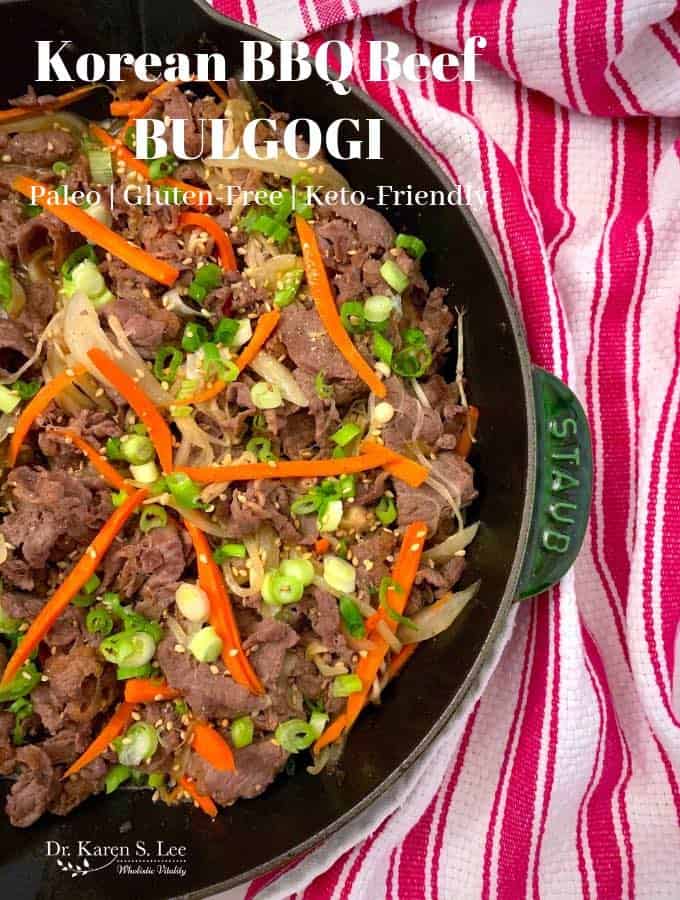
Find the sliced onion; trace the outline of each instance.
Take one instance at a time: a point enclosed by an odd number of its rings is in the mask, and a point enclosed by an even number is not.
[[[178,288],[172,288],[163,295],[161,299],[163,307],[176,314],[188,317],[193,317],[198,314],[197,310],[192,308],[185,303]]]
[[[210,439],[206,432],[190,417],[178,417],[173,420],[182,435],[182,440],[176,452],[175,461],[176,466],[192,465],[197,466],[209,466],[213,464],[215,457]],[[198,454],[191,452],[198,449]]]
[[[303,269],[302,259],[295,254],[287,253],[274,256],[259,265],[244,271],[244,278],[254,281],[257,287],[268,289],[273,291],[284,274],[295,269]]]
[[[436,563],[448,562],[452,557],[469,545],[474,539],[478,531],[480,522],[476,522],[450,536],[440,543],[432,547],[422,555],[424,560],[432,560]]]
[[[250,365],[255,372],[268,382],[278,387],[283,398],[296,405],[302,407],[308,406],[308,401],[290,369],[274,357],[264,351],[260,351]]]
[[[259,542],[257,536],[249,536],[244,539],[244,543],[246,548],[250,565],[246,567],[249,573],[249,583],[251,588],[254,593],[261,591],[265,573],[265,567],[263,558],[260,552]]]
[[[124,372],[134,378],[139,387],[157,404],[167,404],[170,400],[169,394],[165,391],[151,373],[143,360],[129,342],[118,320],[113,316],[109,316],[109,324],[120,347],[116,347],[103,331],[97,312],[88,297],[80,292],[73,295],[68,302],[65,309],[63,332],[64,340],[75,361],[83,364],[96,379],[112,387],[88,356],[88,351],[96,346],[109,355]]]
[[[242,148],[235,154],[236,158],[228,159],[207,159],[206,164],[224,172],[232,170],[243,169],[254,170],[277,175],[290,179],[297,175],[303,174],[308,176],[315,187],[326,187],[334,189],[349,188],[348,183],[340,173],[321,158],[311,158],[307,160],[298,160],[290,156],[280,146],[275,159],[265,159],[266,149],[262,146],[262,151],[253,156],[245,153]]]
[[[252,588],[249,584],[246,586],[240,584],[236,579],[233,573],[231,563],[228,562],[222,566],[222,570],[227,586],[232,593],[242,598],[248,598],[254,596],[260,592]],[[263,608],[269,605],[263,604]]]
[[[97,405],[74,384],[70,384],[63,389],[55,400],[57,404],[70,415],[75,416],[84,409],[92,409]],[[47,350],[46,359],[42,371],[44,382],[50,381],[67,367],[63,352],[57,343],[50,343]]]
[[[376,625],[376,630],[395,653],[399,653],[402,648],[402,643],[398,637],[394,633],[386,622],[382,620],[379,620]]]
[[[2,413],[0,416],[0,443],[5,440],[10,433],[10,429],[13,430],[18,418],[18,413],[15,412],[10,414],[6,413]]]
[[[85,119],[71,112],[61,111],[40,114],[17,121],[12,121],[0,124],[0,133],[10,134],[31,132],[47,130],[59,125],[67,130],[79,139],[86,133],[88,127]]]
[[[227,537],[227,530],[226,526],[220,526],[210,517],[199,510],[185,508],[177,506],[171,499],[167,499],[165,504],[177,510],[181,516],[205,532],[213,536],[223,538]]]
[[[278,568],[280,557],[278,536],[271,525],[265,524],[258,528],[256,535],[259,552],[261,558],[265,569],[270,570]],[[248,546],[247,540],[245,545]]]
[[[169,631],[170,631],[177,642],[182,645],[186,645],[188,642],[188,636],[175,617],[168,615],[165,621]]]
[[[27,268],[28,276],[31,282],[36,283],[44,282],[50,279],[50,273],[46,266],[46,260],[52,256],[52,246],[43,246],[34,252],[31,256],[27,264]]]
[[[411,383],[415,395],[422,407],[430,409],[431,405],[429,400],[423,388],[416,378],[412,378]]]
[[[330,757],[330,748],[327,746],[322,748],[320,752],[314,757],[315,761],[313,766],[308,766],[306,770],[309,774],[316,775],[320,774],[327,765]]]
[[[436,636],[449,628],[467,604],[478,592],[481,582],[479,580],[466,589],[453,593],[448,593],[431,605],[425,607],[413,616],[412,620],[418,627],[416,632],[404,624],[400,625],[397,634],[403,644],[418,643]]]

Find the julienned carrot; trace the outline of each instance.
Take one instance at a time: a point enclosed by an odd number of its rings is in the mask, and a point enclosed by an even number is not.
[[[340,714],[324,731],[314,744],[314,752],[317,753],[326,746],[334,742],[342,733],[345,728],[347,722],[347,718],[345,714]]]
[[[459,455],[465,458],[469,455],[473,445],[479,419],[479,409],[475,406],[469,405],[466,426],[457,441],[455,448],[455,452]]]
[[[122,702],[117,708],[114,714],[99,734],[76,761],[71,765],[63,775],[64,779],[76,773],[89,764],[107,750],[111,742],[121,734],[126,729],[134,710],[134,703]]]
[[[204,722],[196,722],[193,726],[193,730],[191,744],[196,753],[212,766],[221,771],[236,771],[236,766],[231,748],[219,732],[212,726]]]
[[[330,541],[326,538],[318,538],[314,543],[314,552],[318,555],[322,555],[326,553],[330,548]]]
[[[386,449],[390,456],[384,467],[392,476],[407,483],[413,487],[420,487],[428,477],[428,470],[421,464],[395,451],[369,440],[364,440],[361,444],[361,449],[367,453],[375,452],[379,449]]]
[[[419,567],[428,531],[426,522],[416,521],[409,525],[404,535],[400,549],[392,571],[392,580],[394,584],[387,589],[386,604],[398,614],[403,614]],[[377,634],[374,639],[374,649],[370,650],[365,657],[360,658],[355,672],[361,679],[363,687],[362,691],[348,696],[347,707],[348,729],[354,723],[365,703],[373,682],[390,646]],[[387,622],[392,631],[396,630],[397,622],[388,616]]]
[[[110,114],[114,117],[142,118],[151,108],[153,102],[147,98],[140,100],[126,100],[128,101],[113,100],[110,105]]]
[[[94,347],[88,352],[88,356],[107,380],[130,405],[143,423],[148,429],[150,437],[156,449],[162,469],[166,473],[170,472],[173,466],[172,451],[173,440],[169,427],[154,404],[143,391],[102,349]]]
[[[180,692],[170,687],[167,682],[162,679],[132,678],[125,681],[125,701],[131,703],[148,703],[156,701],[169,700],[175,699],[180,696]]]
[[[361,657],[354,672],[362,681],[362,691],[349,695],[345,713],[336,718],[316,742],[315,750],[336,739],[345,729],[350,730],[365,704],[372,685],[389,650],[389,644],[376,632],[372,637],[373,649],[369,650],[365,657]],[[392,580],[398,588],[392,585],[387,589],[386,603],[398,614],[402,614],[406,606],[420,563],[427,532],[427,524],[421,521],[417,521],[409,525],[404,535],[397,559],[392,571]],[[385,620],[391,631],[396,631],[397,621],[388,616]],[[332,729],[333,738],[329,739],[325,735]]]
[[[110,148],[117,158],[123,162],[127,168],[136,172],[148,181],[152,181],[148,166],[140,160],[126,147],[121,138],[114,137],[98,125],[90,124],[90,133],[103,145]],[[156,186],[164,186],[177,188],[187,195],[187,204],[201,209],[208,205],[210,200],[210,191],[173,178],[167,177],[151,182]],[[127,124],[122,130],[123,135],[127,130]],[[130,125],[134,119],[129,119]]]
[[[196,555],[199,584],[208,595],[210,603],[210,620],[213,627],[223,642],[222,659],[229,672],[236,682],[247,688],[253,693],[262,694],[264,690],[259,680],[242,648],[238,629],[228,593],[220,570],[213,557],[211,549],[205,534],[185,518],[184,523],[192,540]]]
[[[251,364],[278,325],[280,318],[280,314],[279,310],[272,310],[261,315],[258,320],[255,330],[251,339],[242,351],[236,361],[236,365],[241,372]]]
[[[393,656],[388,664],[385,674],[385,682],[388,682],[397,676],[419,646],[417,642],[403,646],[400,652]]]
[[[355,346],[342,323],[314,231],[310,224],[300,216],[295,215],[296,226],[301,245],[306,277],[316,309],[328,335],[349,364],[375,395],[383,399],[386,395],[386,387],[376,373],[361,355]]]
[[[46,383],[24,409],[17,422],[11,439],[8,457],[8,463],[10,467],[14,465],[24,440],[36,418],[43,413],[54,399],[66,388],[79,378],[86,374],[87,370],[82,364],[65,370]]]
[[[32,622],[7,664],[0,681],[0,687],[9,683],[47,634],[69,603],[78,593],[82,587],[95,572],[112,543],[131,515],[146,497],[148,492],[145,488],[127,497],[123,503],[115,510],[78,561]]]
[[[260,316],[252,337],[237,359],[235,363],[241,373],[255,358],[278,325],[281,313],[277,310],[273,310]],[[226,386],[224,381],[218,380],[209,387],[181,402],[185,404],[196,404],[208,401],[219,395]]]
[[[68,429],[55,427],[48,430],[62,436],[72,443],[87,456],[92,465],[112,488],[130,493],[131,487],[114,467],[104,459],[102,455],[78,433]]]
[[[218,810],[214,802],[209,796],[201,794],[197,789],[194,783],[187,776],[183,776],[179,779],[179,783],[182,788],[199,807],[204,812],[212,818],[215,818],[218,814]]]
[[[179,277],[179,270],[164,261],[159,260],[140,248],[134,245],[80,208],[72,203],[63,203],[50,186],[24,176],[19,176],[13,180],[12,188],[19,192],[81,234],[89,241],[101,247],[152,279],[170,287]]]
[[[179,221],[180,227],[187,227],[198,228],[208,233],[213,239],[216,245],[221,267],[226,271],[237,271],[236,259],[231,241],[226,233],[212,217],[207,214],[188,212],[181,214]]]
[[[230,99],[228,95],[220,85],[213,81],[209,80],[209,85],[218,98],[224,103],[228,103]]]
[[[352,457],[323,459],[319,460],[293,460],[271,463],[247,463],[224,466],[184,467],[177,467],[178,471],[183,472],[198,483],[216,483],[234,481],[279,478],[305,478],[324,477],[358,473],[383,466],[390,458],[388,451],[381,447],[375,451]]]
[[[96,89],[104,87],[104,84],[89,84],[65,93],[57,97],[52,101],[29,107],[16,107],[9,109],[0,111],[0,123],[19,120],[32,117],[47,112],[58,110],[68,106],[76,102]]]

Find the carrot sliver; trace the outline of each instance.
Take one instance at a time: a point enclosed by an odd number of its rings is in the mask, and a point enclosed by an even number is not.
[[[474,436],[475,436],[479,419],[479,409],[472,405],[468,407],[468,413],[466,425],[458,439],[455,448],[455,452],[466,459],[472,448]]]
[[[89,241],[103,248],[135,269],[164,285],[171,286],[179,277],[179,270],[164,261],[157,259],[145,251],[131,243],[72,203],[61,203],[54,195],[54,190],[47,185],[25,176],[19,176],[13,180],[12,188],[27,197],[73,229],[81,234]]]
[[[292,460],[273,463],[247,463],[224,466],[189,467],[177,467],[177,471],[183,472],[196,481],[202,483],[214,483],[234,481],[279,478],[306,478],[336,476],[344,474],[352,474],[382,467],[390,458],[384,447],[376,451],[356,456],[337,459],[333,458],[318,460]]]
[[[127,168],[138,173],[147,181],[151,181],[154,186],[164,186],[176,188],[191,196],[196,195],[195,199],[187,200],[188,204],[200,208],[207,206],[210,200],[210,190],[206,188],[201,188],[173,178],[168,177],[155,180],[151,179],[148,166],[134,155],[120,137],[114,137],[98,125],[90,124],[90,133],[103,145],[111,149],[118,160],[122,161]],[[127,126],[134,122],[131,118],[122,130],[123,136],[127,130]]]
[[[318,555],[322,555],[326,553],[330,548],[330,541],[326,538],[318,538],[314,543],[314,552]]]
[[[114,117],[142,118],[151,108],[153,102],[147,98],[143,100],[133,100],[123,101],[115,100],[110,103],[110,114]]]
[[[402,614],[406,606],[420,563],[427,534],[427,524],[421,521],[416,521],[409,525],[404,535],[400,549],[392,571],[392,581],[401,588],[398,590],[392,585],[388,588],[386,600],[388,605],[398,614]],[[362,690],[348,697],[346,711],[348,728],[352,726],[365,704],[372,685],[387,654],[390,645],[377,633],[374,637],[374,648],[359,660],[355,672],[362,680]],[[385,621],[392,631],[396,630],[397,622],[388,616]]]
[[[8,662],[0,681],[0,687],[8,684],[44,638],[70,602],[94,573],[111,544],[130,516],[146,497],[148,492],[145,488],[131,495],[115,510],[78,561],[51,597],[42,608],[31,624]]]
[[[124,693],[126,702],[133,703],[148,703],[156,701],[177,699],[181,693],[175,689],[170,687],[167,682],[161,679],[132,678],[126,680]]]
[[[280,314],[278,310],[273,310],[260,316],[252,338],[236,360],[235,364],[240,371],[250,365],[278,325]],[[221,380],[216,380],[212,385],[184,400],[182,404],[197,404],[209,401],[220,394],[228,384]]]
[[[98,735],[79,758],[71,765],[63,775],[63,779],[78,772],[106,751],[112,741],[125,731],[134,711],[134,703],[122,702],[117,708],[114,714]]]
[[[364,440],[360,448],[366,452],[375,452],[379,449],[386,449],[389,454],[389,459],[384,467],[389,474],[413,487],[420,487],[428,477],[428,470],[421,464],[395,451],[369,440]]]
[[[173,441],[170,429],[155,405],[144,392],[102,349],[94,347],[88,352],[88,356],[97,367],[102,374],[130,405],[143,423],[148,429],[150,437],[156,449],[163,471],[167,473],[173,469],[172,450]]]
[[[105,86],[102,84],[92,84],[80,87],[56,97],[53,101],[36,106],[30,107],[16,107],[0,111],[0,123],[19,120],[64,108],[76,102],[93,91]]]
[[[196,753],[213,767],[221,771],[236,771],[236,767],[233,754],[230,746],[218,731],[210,725],[204,722],[196,722],[193,727],[192,746]]]
[[[214,240],[221,266],[226,271],[237,271],[237,265],[233,247],[228,236],[216,221],[208,214],[190,212],[181,214],[179,221],[180,227],[187,227],[198,228],[206,232]]]
[[[54,433],[59,434],[66,438],[85,454],[93,466],[111,487],[130,493],[131,487],[114,467],[90,444],[76,432],[69,429],[55,427],[48,429]]]
[[[390,681],[398,675],[418,647],[418,643],[414,643],[403,646],[401,651],[393,657],[388,664],[385,674],[385,680]]]
[[[212,798],[199,792],[193,781],[183,775],[179,780],[180,786],[199,807],[204,812],[212,818],[215,818],[218,814],[218,810]]]
[[[20,449],[35,419],[44,412],[53,400],[66,388],[79,378],[86,374],[87,370],[85,366],[79,365],[71,369],[67,369],[45,384],[24,409],[17,422],[11,439],[8,457],[8,463],[11,468],[15,463]]]
[[[382,398],[386,397],[386,387],[377,374],[360,354],[343,325],[337,307],[313,228],[305,219],[296,214],[295,221],[301,245],[306,277],[317,312],[328,335],[348,363],[376,396]]]
[[[341,713],[323,732],[316,741],[313,748],[315,753],[317,753],[326,746],[332,743],[340,737],[347,724],[347,716]]]
[[[228,95],[220,85],[213,81],[209,80],[208,84],[217,97],[224,103],[228,103],[230,99]]]
[[[261,315],[258,320],[255,330],[251,339],[239,356],[236,361],[237,368],[241,371],[251,364],[278,325],[280,318],[280,314],[279,310],[272,310]]]
[[[256,694],[262,694],[264,690],[241,646],[240,636],[227,590],[220,570],[213,557],[209,543],[204,533],[192,523],[185,519],[184,524],[192,540],[196,555],[199,584],[209,597],[211,624],[223,642],[222,658],[225,665],[234,680]]]

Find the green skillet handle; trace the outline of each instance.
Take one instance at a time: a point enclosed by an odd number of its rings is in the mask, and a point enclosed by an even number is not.
[[[557,583],[573,564],[583,541],[589,515],[592,490],[592,454],[589,427],[583,408],[574,393],[561,381],[543,369],[534,366],[533,381],[537,436],[537,465],[535,506],[526,554],[520,582],[519,599],[524,599],[540,593]]]

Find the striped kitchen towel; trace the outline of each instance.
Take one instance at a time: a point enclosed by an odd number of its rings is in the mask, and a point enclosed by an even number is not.
[[[417,136],[450,177],[485,192],[488,204],[476,214],[523,314],[533,359],[567,381],[582,399],[592,425],[595,472],[592,518],[580,559],[558,588],[517,608],[507,644],[455,723],[393,796],[305,858],[248,886],[248,898],[302,897],[306,900],[529,897],[680,898],[680,640],[680,121],[680,23],[680,5],[671,0],[425,0],[400,6],[398,0],[215,0],[218,10],[281,36],[345,41],[354,53],[354,79]],[[471,34],[487,38],[475,83],[368,83],[365,44],[370,39],[394,39],[403,53],[460,50]]]

